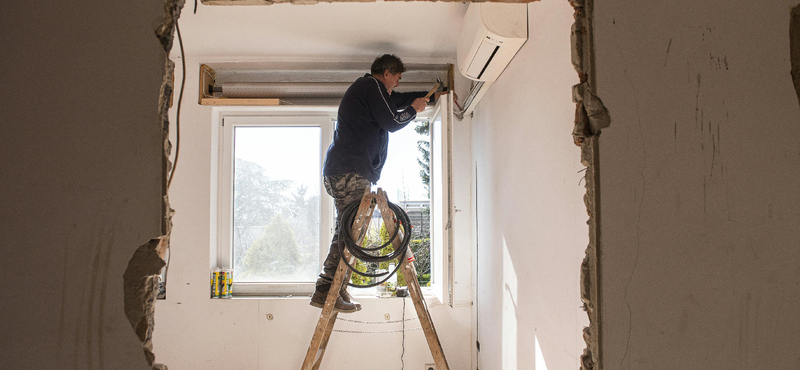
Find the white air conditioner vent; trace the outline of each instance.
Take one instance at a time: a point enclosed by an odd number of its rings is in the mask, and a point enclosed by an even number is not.
[[[457,49],[457,57],[460,72],[466,77],[473,80],[488,82],[495,81],[527,39],[528,33],[527,4],[479,3],[471,3],[466,13],[459,35],[459,43]]]
[[[460,119],[465,114],[470,114],[491,85],[500,75],[526,41],[528,36],[528,17],[527,13],[528,5],[524,3],[471,3],[465,15],[459,35],[459,41],[457,47],[457,59],[459,71],[466,77],[477,82],[466,99],[462,110],[455,112],[456,117]]]

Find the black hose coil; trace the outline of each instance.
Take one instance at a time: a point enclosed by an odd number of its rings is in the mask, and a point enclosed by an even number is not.
[[[410,244],[412,226],[409,218],[406,212],[399,206],[387,200],[388,205],[390,209],[394,214],[395,224],[395,230],[389,239],[385,244],[375,247],[363,247],[355,241],[350,233],[362,200],[357,200],[344,208],[342,212],[340,226],[338,231],[339,235],[339,241],[338,245],[340,257],[351,271],[361,276],[375,278],[385,277],[383,279],[375,283],[364,285],[355,285],[349,282],[348,285],[358,288],[365,288],[377,286],[385,282],[398,271],[402,264],[402,258],[405,258],[408,249]],[[376,263],[397,260],[394,270],[386,273],[372,274],[359,271],[344,258],[344,248],[347,248],[353,256],[362,261]],[[376,255],[369,253],[380,250],[390,245],[398,235],[401,225],[405,231],[399,247],[385,255]]]

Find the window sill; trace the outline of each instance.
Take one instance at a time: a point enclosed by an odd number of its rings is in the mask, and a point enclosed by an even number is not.
[[[310,299],[311,295],[302,293],[296,294],[273,294],[275,295],[260,293],[262,294],[238,294],[234,293],[233,297],[229,298],[210,298],[208,299],[221,301],[232,300],[250,299],[267,300],[307,299]],[[379,297],[375,294],[356,294],[351,289],[351,294],[357,301],[362,301],[386,300],[391,299],[404,298],[395,296],[387,297]],[[440,300],[430,291],[425,291],[423,287],[423,297],[429,305],[441,304]],[[405,298],[411,298],[410,295]]]
[[[233,288],[233,298],[254,298],[261,299],[311,297],[315,288],[315,283],[234,283]],[[377,287],[369,288],[350,288],[349,291],[351,295],[357,299],[366,299],[371,298],[382,299],[395,297],[379,297]],[[435,298],[433,291],[428,287],[421,287],[424,299]],[[218,298],[209,298],[213,300]]]

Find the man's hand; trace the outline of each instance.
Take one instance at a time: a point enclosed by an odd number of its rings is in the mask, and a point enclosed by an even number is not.
[[[417,113],[423,112],[426,109],[428,100],[424,98],[417,98],[412,102],[411,106],[415,109]]]

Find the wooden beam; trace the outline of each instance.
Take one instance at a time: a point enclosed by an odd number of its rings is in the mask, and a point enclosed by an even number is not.
[[[454,91],[455,87],[454,80],[455,78],[454,67],[453,63],[448,65],[447,78],[447,85],[448,91]]]
[[[221,106],[276,106],[280,105],[280,99],[274,98],[200,98],[200,105]]]
[[[215,72],[212,68],[205,64],[201,64],[200,67],[199,86],[199,90],[198,103],[202,105],[210,105],[208,104],[203,104],[203,99],[214,98],[213,94],[208,92],[215,86],[216,80],[216,76]]]

